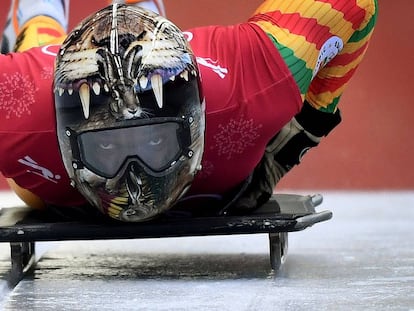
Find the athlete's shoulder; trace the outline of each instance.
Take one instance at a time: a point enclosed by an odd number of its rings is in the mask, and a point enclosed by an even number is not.
[[[6,54],[1,54],[0,57],[1,71],[3,74],[18,73],[18,72],[23,73],[25,72],[34,74],[38,68],[35,67],[43,67],[47,66],[54,65],[54,61],[59,51],[60,45],[47,45],[45,46],[32,48],[23,52],[17,52]]]
[[[233,56],[241,50],[236,51],[235,48],[242,49],[242,50],[252,44],[256,44],[255,41],[259,39],[257,27],[251,23],[247,22],[233,25],[213,25],[187,29],[184,33],[188,41],[196,54],[199,52],[204,53],[208,51],[212,52],[217,51],[222,51],[220,52],[229,51]]]
[[[54,59],[57,55],[59,51],[60,47],[60,45],[54,44],[52,45],[47,45],[39,47],[35,47],[28,50],[24,52],[22,52],[22,55],[26,53],[32,57],[33,56],[39,57],[42,59],[50,58]]]
[[[33,48],[24,52],[7,54],[0,57],[0,66],[1,70],[0,81],[0,131],[6,133],[13,132],[33,132],[49,130],[53,130],[54,123],[53,102],[53,94],[52,89],[55,57],[59,50],[59,46],[43,46],[45,47]]]
[[[220,27],[218,26],[203,26],[201,27],[191,28],[184,31],[183,32],[187,40],[190,44],[191,46],[207,42],[209,39],[210,41],[213,36],[217,36]]]

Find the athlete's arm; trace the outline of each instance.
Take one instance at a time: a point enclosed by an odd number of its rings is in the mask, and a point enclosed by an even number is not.
[[[340,98],[353,75],[362,61],[369,45],[377,18],[378,12],[378,6],[377,1],[368,1],[365,10],[365,17],[363,21],[355,30],[350,38],[344,45],[342,51],[321,69],[313,80],[306,95],[306,100],[310,105],[319,110],[327,112],[334,112],[337,108]]]
[[[261,161],[254,171],[253,180],[242,199],[237,203],[238,207],[249,209],[267,201],[280,179],[295,165],[299,164],[306,151],[318,145],[322,137],[326,136],[342,121],[337,105],[345,88],[361,61],[367,49],[377,17],[377,0],[363,0],[356,2],[346,0],[326,1],[303,0],[299,2],[292,0],[266,0],[255,12],[250,21],[259,25],[273,43],[283,58],[295,80],[304,104],[302,109],[269,143]]]
[[[299,2],[286,0],[266,0],[256,11],[251,18],[250,21],[259,25],[272,41],[285,61],[295,79],[303,100],[309,102],[314,108],[327,112],[334,112],[345,87],[363,58],[373,31],[377,17],[377,0],[361,0],[356,3],[347,0],[325,1],[304,0]]]
[[[34,208],[40,208],[44,205],[43,200],[25,188],[32,188],[28,178],[24,178],[25,170],[20,170],[18,162],[22,155],[29,155],[32,150],[44,148],[44,146],[38,146],[31,141],[31,133],[42,132],[54,127],[50,117],[53,112],[52,81],[55,56],[60,46],[46,46],[41,48],[35,48],[25,52],[0,55],[0,66],[1,70],[0,79],[0,171],[7,180],[11,188],[25,203]],[[23,187],[17,184],[17,180],[28,183]]]

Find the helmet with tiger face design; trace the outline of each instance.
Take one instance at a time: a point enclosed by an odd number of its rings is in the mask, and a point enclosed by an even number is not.
[[[147,220],[169,209],[187,190],[200,166],[204,145],[204,105],[200,84],[199,71],[193,54],[183,33],[172,23],[159,15],[141,8],[114,4],[101,10],[87,18],[70,33],[63,44],[56,60],[54,87],[58,137],[61,155],[66,169],[73,184],[89,202],[105,214],[122,221],[135,222]]]

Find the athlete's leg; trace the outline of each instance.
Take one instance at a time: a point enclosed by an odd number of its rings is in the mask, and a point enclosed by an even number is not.
[[[12,0],[11,5],[2,39],[1,48],[1,52],[5,53],[13,51],[22,51],[32,47],[46,44],[65,34],[67,29],[68,19],[69,0]]]
[[[163,1],[164,0],[114,0],[108,2],[113,3],[118,3],[133,4],[153,11],[163,16],[166,16],[165,7]]]

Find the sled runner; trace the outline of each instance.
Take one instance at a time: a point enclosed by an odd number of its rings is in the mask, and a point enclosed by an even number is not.
[[[11,260],[12,266],[9,280],[17,284],[35,263],[35,242],[42,241],[87,240],[151,238],[245,234],[268,233],[270,249],[270,263],[273,270],[278,270],[285,259],[288,246],[288,232],[303,230],[316,223],[329,220],[333,214],[329,211],[316,212],[314,208],[322,203],[322,195],[307,196],[288,194],[277,194],[272,197],[269,202],[248,215],[238,215],[230,213],[222,213],[218,214],[216,210],[204,208],[203,209],[183,207],[176,208],[162,217],[142,223],[125,223],[102,218],[90,218],[74,219],[62,217],[46,212],[33,211],[26,208],[17,207],[0,210],[0,242],[9,242],[11,247]],[[198,213],[202,210],[203,214]]]

